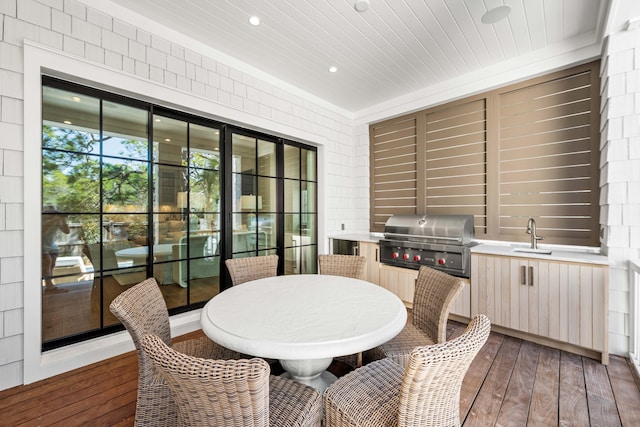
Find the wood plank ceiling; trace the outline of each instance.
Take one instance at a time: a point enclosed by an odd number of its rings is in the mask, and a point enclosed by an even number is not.
[[[234,58],[277,79],[347,111],[355,112],[478,70],[535,53],[539,57],[596,43],[603,25],[609,0],[484,0],[370,0],[369,9],[361,14],[354,9],[355,0],[180,0],[83,0],[89,5],[111,14],[116,9],[129,11],[132,22],[153,22],[183,34],[212,49]],[[481,17],[488,10],[506,3],[512,7],[508,18],[491,25],[481,23]],[[262,24],[256,27],[249,25],[248,18],[253,15],[260,17]],[[334,65],[339,68],[337,73],[329,73],[328,68]]]

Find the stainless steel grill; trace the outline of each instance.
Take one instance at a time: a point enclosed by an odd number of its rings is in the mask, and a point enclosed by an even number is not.
[[[385,222],[384,239],[380,239],[380,258],[382,263],[402,267],[418,269],[422,264],[457,276],[470,278],[470,248],[477,244],[474,240],[474,221],[472,215],[393,215]]]

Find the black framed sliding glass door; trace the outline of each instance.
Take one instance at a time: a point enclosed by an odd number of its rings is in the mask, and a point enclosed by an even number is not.
[[[42,205],[41,214],[43,349],[47,350],[109,333],[122,327],[109,310],[109,304],[122,291],[149,277],[156,278],[171,314],[202,307],[209,299],[230,286],[224,263],[227,258],[276,254],[280,257],[279,273],[283,274],[312,273],[316,271],[317,237],[317,200],[316,151],[313,147],[89,87],[49,77],[43,77],[42,120]]]

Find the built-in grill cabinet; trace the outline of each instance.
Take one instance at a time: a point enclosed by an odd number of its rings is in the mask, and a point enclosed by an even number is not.
[[[385,224],[384,239],[380,239],[380,261],[384,264],[414,269],[418,269],[422,264],[448,273],[456,276],[470,278],[470,248],[477,244],[474,240],[474,221],[472,215],[392,215]]]

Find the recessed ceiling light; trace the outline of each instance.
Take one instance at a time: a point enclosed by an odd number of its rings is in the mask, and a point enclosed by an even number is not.
[[[251,16],[249,19],[250,24],[254,26],[256,26],[260,25],[260,18],[256,16]]]
[[[502,5],[489,10],[481,17],[481,22],[485,24],[492,24],[496,23],[505,18],[510,14],[511,10],[511,6],[507,5]]]
[[[336,73],[338,70],[339,69],[335,66],[332,66],[327,70],[331,73]]]
[[[355,10],[359,12],[363,12],[367,10],[369,7],[369,0],[356,0],[354,4],[354,6]]]
[[[81,100],[81,98],[77,96],[73,96],[71,97],[72,101],[76,102],[80,102]]]
[[[167,142],[171,142],[171,139],[169,138],[165,138],[165,140],[163,141]]]
[[[72,122],[68,120],[64,120],[63,123],[67,125],[71,125],[72,123]]]

